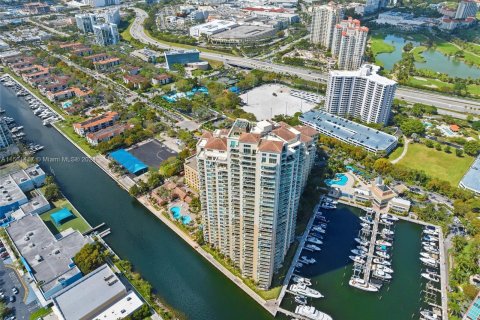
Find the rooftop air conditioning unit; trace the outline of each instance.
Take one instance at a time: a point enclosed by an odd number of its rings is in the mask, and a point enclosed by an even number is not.
[[[31,248],[35,247],[35,243],[31,242],[29,245],[30,249]]]
[[[36,254],[35,259],[37,262],[41,262],[43,259],[41,255],[37,255]]]

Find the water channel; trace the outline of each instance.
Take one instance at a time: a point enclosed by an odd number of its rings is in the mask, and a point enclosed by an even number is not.
[[[468,77],[475,78],[480,78],[480,68],[470,66],[463,62],[446,56],[439,52],[433,49],[429,49],[420,54],[425,58],[426,62],[416,62],[415,65],[417,69],[427,69],[438,72],[447,74],[453,77],[468,78]],[[403,48],[407,42],[411,42],[415,46],[420,46],[419,42],[408,40],[400,36],[392,35],[387,35],[384,40],[385,43],[392,45],[396,48],[392,53],[382,53],[377,55],[376,59],[382,62],[386,70],[391,70],[395,64],[402,59]]]
[[[24,100],[16,97],[13,91],[0,85],[0,106],[6,110],[6,114],[25,127],[27,138],[45,146],[44,150],[38,153],[43,168],[54,175],[64,194],[93,226],[105,222],[113,231],[106,239],[112,248],[122,257],[132,261],[137,269],[169,304],[186,315],[188,319],[211,320],[256,320],[273,319],[267,312],[187,245],[160,221],[127,193],[73,145],[54,129],[43,126],[40,119],[33,114]],[[420,307],[420,267],[418,258],[421,228],[411,223],[398,222],[393,261],[396,276],[388,289],[384,287],[378,295],[362,292],[347,286],[352,267],[347,255],[353,244],[352,240],[358,229],[358,210],[343,206],[329,214],[330,224],[326,242],[321,252],[315,257],[319,263],[304,270],[306,276],[311,277],[316,286],[327,298],[312,303],[319,309],[329,314],[335,319],[347,320],[352,319],[409,319]],[[295,309],[288,295],[282,306],[290,310]]]

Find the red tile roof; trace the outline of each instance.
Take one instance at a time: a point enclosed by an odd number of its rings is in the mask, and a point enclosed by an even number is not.
[[[261,137],[259,134],[249,133],[242,133],[239,138],[239,142],[243,143],[247,143],[258,144],[258,141],[259,143]]]
[[[259,147],[259,151],[264,152],[277,153],[281,153],[283,148],[283,142],[274,140],[268,140],[262,139]]]
[[[227,140],[226,138],[222,138],[215,137],[208,139],[208,140],[205,146],[206,149],[211,149],[225,151],[227,150]]]
[[[290,141],[296,138],[296,134],[284,127],[280,127],[272,131],[274,134],[286,141]]]

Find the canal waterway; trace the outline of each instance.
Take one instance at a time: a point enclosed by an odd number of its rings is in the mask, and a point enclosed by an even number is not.
[[[462,61],[446,56],[439,52],[433,49],[425,50],[421,55],[425,58],[426,62],[416,62],[415,65],[417,69],[427,69],[438,72],[447,74],[453,77],[466,78],[470,77],[475,79],[480,77],[480,68],[468,65]],[[392,70],[395,63],[401,60],[403,51],[403,48],[407,42],[411,42],[415,46],[420,46],[419,42],[408,40],[400,36],[392,35],[387,35],[384,40],[385,43],[395,46],[394,52],[377,54],[376,59],[382,62],[385,69],[388,70]]]
[[[14,118],[19,125],[23,125],[28,139],[45,146],[44,150],[36,154],[40,159],[40,164],[46,171],[54,173],[56,180],[64,194],[82,214],[93,227],[104,221],[113,231],[105,240],[120,257],[130,260],[138,271],[145,277],[168,303],[185,314],[188,319],[217,320],[273,319],[265,310],[186,244],[171,230],[121,188],[106,174],[58,132],[53,128],[44,127],[40,119],[33,114],[25,100],[16,97],[12,90],[0,85],[0,106],[5,109],[7,115]]]
[[[389,283],[385,283],[381,290],[376,293],[366,292],[350,287],[348,282],[353,272],[352,268],[353,264],[348,256],[353,254],[349,251],[357,245],[353,239],[357,236],[360,229],[360,221],[358,217],[363,213],[360,209],[339,205],[336,210],[323,210],[330,222],[329,222],[322,250],[317,253],[302,252],[302,254],[317,259],[317,264],[302,267],[298,273],[312,280],[312,288],[318,289],[326,298],[310,300],[309,304],[337,319],[346,320],[360,320],[383,319],[395,320],[418,319],[420,307],[422,307],[421,297],[421,287],[425,282],[420,277],[422,267],[419,260],[419,254],[421,247],[421,235],[422,229],[419,225],[404,221],[395,222],[395,238],[392,256],[393,280]],[[287,294],[281,306],[288,310],[294,310],[295,306],[292,295]]]

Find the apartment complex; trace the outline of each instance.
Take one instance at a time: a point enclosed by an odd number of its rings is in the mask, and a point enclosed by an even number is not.
[[[243,276],[253,279],[261,288],[268,288],[271,284],[273,273],[279,269],[288,250],[295,237],[295,229],[299,200],[314,162],[318,132],[306,126],[291,127],[286,124],[262,121],[254,125],[247,120],[237,119],[230,130],[218,130],[213,133],[205,133],[197,144],[197,162],[202,208],[203,229],[205,240],[211,245],[230,258],[241,271]]]
[[[463,0],[459,2],[456,13],[454,18],[457,19],[465,19],[469,17],[475,17],[478,10],[477,3],[473,0]]]
[[[200,190],[199,189],[199,182],[198,169],[196,156],[195,155],[186,159],[185,158],[184,167],[184,176],[185,184],[196,191]]]
[[[75,15],[76,24],[78,29],[83,33],[93,33],[93,27],[96,23],[96,15],[91,13],[85,13],[83,14],[79,14]]]
[[[76,133],[84,137],[87,133],[94,132],[113,126],[119,118],[118,112],[109,111],[103,114],[86,120],[82,122],[73,124],[73,127]]]
[[[328,50],[331,48],[334,31],[335,26],[342,20],[344,13],[342,7],[332,2],[330,4],[324,5],[314,7],[312,20],[311,41],[315,44],[319,44],[323,47]]]
[[[325,107],[327,112],[333,114],[343,117],[354,117],[366,123],[381,123],[385,124],[388,122],[396,88],[396,82],[377,74],[379,67],[374,65],[365,64],[359,69],[355,71],[330,71],[327,88]]]
[[[348,20],[344,20],[335,26],[333,35],[331,51],[333,57],[337,58],[337,65],[339,70],[357,70],[362,64],[368,36],[368,28],[360,26],[360,21],[349,17]]]
[[[96,42],[98,45],[105,46],[116,44],[120,41],[120,36],[118,30],[117,25],[113,23],[105,23],[101,24],[97,24],[93,26],[93,31],[95,35]]]
[[[5,120],[1,119],[0,120],[0,149],[6,148],[14,143],[11,132],[6,123]]]

